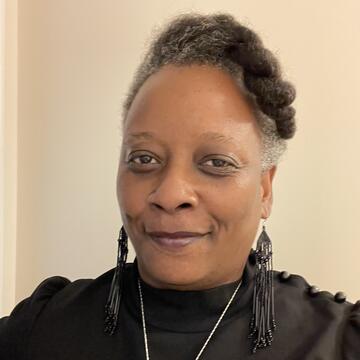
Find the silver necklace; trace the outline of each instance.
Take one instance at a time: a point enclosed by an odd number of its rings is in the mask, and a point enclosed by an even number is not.
[[[231,297],[223,311],[215,325],[204,344],[198,354],[195,360],[198,360],[203,352],[218,326],[232,302],[237,292],[241,285],[242,281],[241,279],[240,281],[233,293]],[[140,278],[138,278],[138,285],[140,301],[141,306],[142,320],[143,331],[144,341],[145,348],[146,360],[150,360],[148,345],[146,327],[145,318],[145,314],[143,300],[141,285]]]

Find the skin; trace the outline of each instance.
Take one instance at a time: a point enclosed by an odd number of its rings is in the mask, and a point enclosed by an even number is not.
[[[140,276],[145,282],[154,287],[181,290],[198,290],[211,288],[240,279],[259,225],[260,219],[269,217],[272,204],[272,184],[276,166],[265,172],[261,172],[261,143],[258,126],[251,107],[229,74],[209,65],[191,65],[184,66],[166,65],[146,80],[135,97],[124,123],[122,144],[117,179],[117,195],[124,227],[135,249]],[[197,241],[174,252],[157,245],[146,232],[158,230],[172,232],[179,231],[210,232]],[[129,135],[141,132],[151,132],[154,138],[136,138]],[[203,136],[207,132],[215,132],[231,140]]]

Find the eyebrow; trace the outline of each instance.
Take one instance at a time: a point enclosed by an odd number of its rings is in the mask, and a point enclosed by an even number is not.
[[[143,139],[148,140],[154,139],[156,137],[150,132],[140,132],[136,133],[130,133],[129,132],[128,137],[132,139],[136,139],[143,140]]]
[[[236,140],[234,137],[230,136],[226,136],[223,134],[215,132],[209,131],[202,133],[202,135],[200,137],[206,140],[210,140],[220,142],[225,142],[223,143],[230,142],[236,142]]]
[[[150,132],[139,132],[135,133],[129,133],[126,139],[124,140],[125,144],[127,144],[133,140],[156,140],[163,145],[165,145],[165,143],[163,141],[156,139],[156,135],[154,133]]]
[[[231,136],[226,136],[220,133],[215,132],[211,131],[205,131],[207,132],[203,132],[200,136],[201,139],[214,141],[224,143],[232,142],[236,142],[235,138]],[[141,140],[156,140],[160,142],[161,143],[163,143],[163,141],[157,140],[155,134],[151,132],[139,132],[135,133],[131,133],[127,135],[130,139]]]

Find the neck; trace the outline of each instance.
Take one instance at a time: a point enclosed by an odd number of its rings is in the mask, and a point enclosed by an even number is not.
[[[136,258],[134,262],[136,263],[140,277],[144,283],[154,288],[160,289],[164,289],[182,291],[197,291],[211,289],[220,286],[232,283],[239,281],[242,277],[246,261],[245,261],[232,271],[219,277],[218,272],[214,271],[199,279],[194,279],[194,281],[179,282],[181,281],[174,282],[167,280],[166,276],[160,278],[152,276]]]
[[[212,328],[234,292],[239,283],[240,276],[241,278],[241,285],[232,304],[224,318],[225,324],[227,319],[236,316],[247,316],[252,305],[255,268],[254,259],[249,259],[245,266],[242,274],[232,283],[217,283],[218,286],[211,284],[208,289],[200,291],[197,286],[194,291],[177,291],[179,287],[175,289],[161,288],[156,288],[146,283],[140,278],[146,314],[146,323],[159,329],[163,329],[167,331],[186,332],[202,331],[206,332],[211,331]],[[137,321],[141,322],[141,313],[139,297],[138,281],[140,274],[134,260],[134,264],[127,266],[125,285],[125,290],[124,304],[129,310],[132,315]]]

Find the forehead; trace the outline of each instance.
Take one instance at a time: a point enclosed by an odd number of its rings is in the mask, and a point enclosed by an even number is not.
[[[220,140],[233,139],[253,133],[253,136],[257,136],[258,129],[253,110],[246,98],[229,74],[215,67],[203,65],[180,66],[166,65],[147,79],[139,90],[129,110],[124,127],[124,134],[138,132],[151,133],[151,129],[171,136],[176,135],[189,136],[193,135],[205,139],[215,139]],[[148,135],[143,134],[143,138],[151,139]]]

